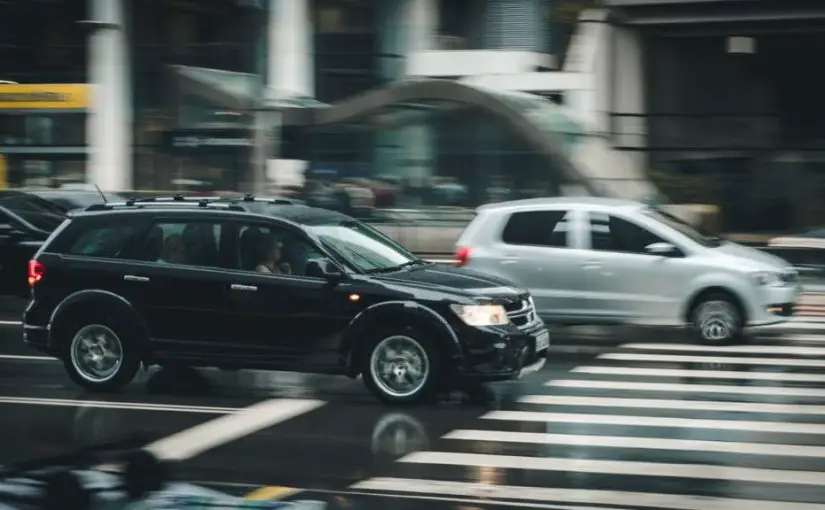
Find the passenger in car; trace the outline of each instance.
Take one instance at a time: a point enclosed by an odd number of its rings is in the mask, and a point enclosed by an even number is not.
[[[164,263],[181,264],[185,262],[186,256],[186,251],[182,236],[174,234],[169,236],[165,239],[162,252],[158,262]]]
[[[276,274],[292,274],[291,266],[283,260],[282,256],[283,252],[283,242],[274,236],[265,236],[260,245],[259,262],[255,268],[257,272],[271,273]]]

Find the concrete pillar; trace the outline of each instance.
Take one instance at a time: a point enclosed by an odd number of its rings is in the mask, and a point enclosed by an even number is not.
[[[411,70],[415,52],[427,51],[436,49],[436,45],[438,33],[438,2],[447,0],[406,0],[400,14],[403,16],[404,36],[404,41],[406,52],[405,62],[408,76]],[[403,158],[405,162],[404,173],[413,186],[426,186],[430,177],[434,174],[436,165],[435,138],[436,134],[430,116],[421,116],[422,120],[419,124],[406,127],[402,136],[404,142],[403,153]]]
[[[87,167],[87,181],[107,191],[130,190],[133,182],[132,161],[132,99],[130,90],[131,76],[124,23],[123,0],[89,0],[92,25],[92,31],[89,37],[89,62],[88,72],[91,89],[91,98],[87,121],[87,137],[89,149],[89,157]]]
[[[296,96],[315,97],[314,74],[313,27],[310,16],[309,0],[271,0],[269,12],[266,84],[270,91],[269,98],[281,100]],[[269,159],[267,163],[267,176],[269,181],[277,185],[292,185],[301,183],[309,162],[280,159],[280,128],[281,118],[279,113],[268,113],[267,123],[275,128],[276,134],[272,149],[275,159]]]
[[[613,27],[613,49],[611,70],[608,82],[599,85],[613,89],[612,111],[617,114],[631,114],[627,116],[619,116],[614,121],[614,126],[617,133],[614,141],[618,146],[643,148],[647,146],[647,119],[643,116],[646,112],[643,43],[641,36],[635,30],[618,27]],[[638,168],[645,168],[647,160],[645,151],[628,151]]]
[[[313,28],[309,14],[309,0],[272,0],[269,16],[268,51],[268,68],[267,85],[278,94],[300,95],[314,97]]]

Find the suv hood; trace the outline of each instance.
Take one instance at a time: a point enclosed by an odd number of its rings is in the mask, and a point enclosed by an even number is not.
[[[431,264],[430,265],[407,268],[391,273],[371,275],[373,279],[385,282],[443,291],[449,293],[476,296],[519,296],[525,294],[527,290],[519,287],[507,280],[468,269]]]
[[[727,242],[712,250],[719,255],[746,261],[757,269],[778,270],[783,270],[792,269],[792,265],[784,259],[757,249],[731,242]]]

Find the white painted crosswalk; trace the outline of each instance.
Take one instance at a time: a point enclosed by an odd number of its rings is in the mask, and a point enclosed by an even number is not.
[[[535,382],[530,391],[498,409],[487,411],[469,426],[450,431],[429,451],[419,451],[399,458],[386,477],[369,478],[351,486],[353,490],[410,497],[452,498],[469,503],[495,503],[522,507],[571,508],[597,504],[601,508],[629,508],[697,510],[825,510],[825,338],[811,333],[756,339],[747,345],[714,347],[665,342],[631,342],[598,355],[554,379]]]

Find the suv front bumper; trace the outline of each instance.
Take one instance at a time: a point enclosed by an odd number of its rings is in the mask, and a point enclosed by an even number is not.
[[[518,379],[541,370],[546,363],[550,345],[536,347],[537,340],[541,337],[549,338],[549,332],[542,323],[534,328],[526,331],[521,331],[514,327],[499,329],[490,328],[478,329],[473,333],[458,371],[460,376],[486,382]]]

